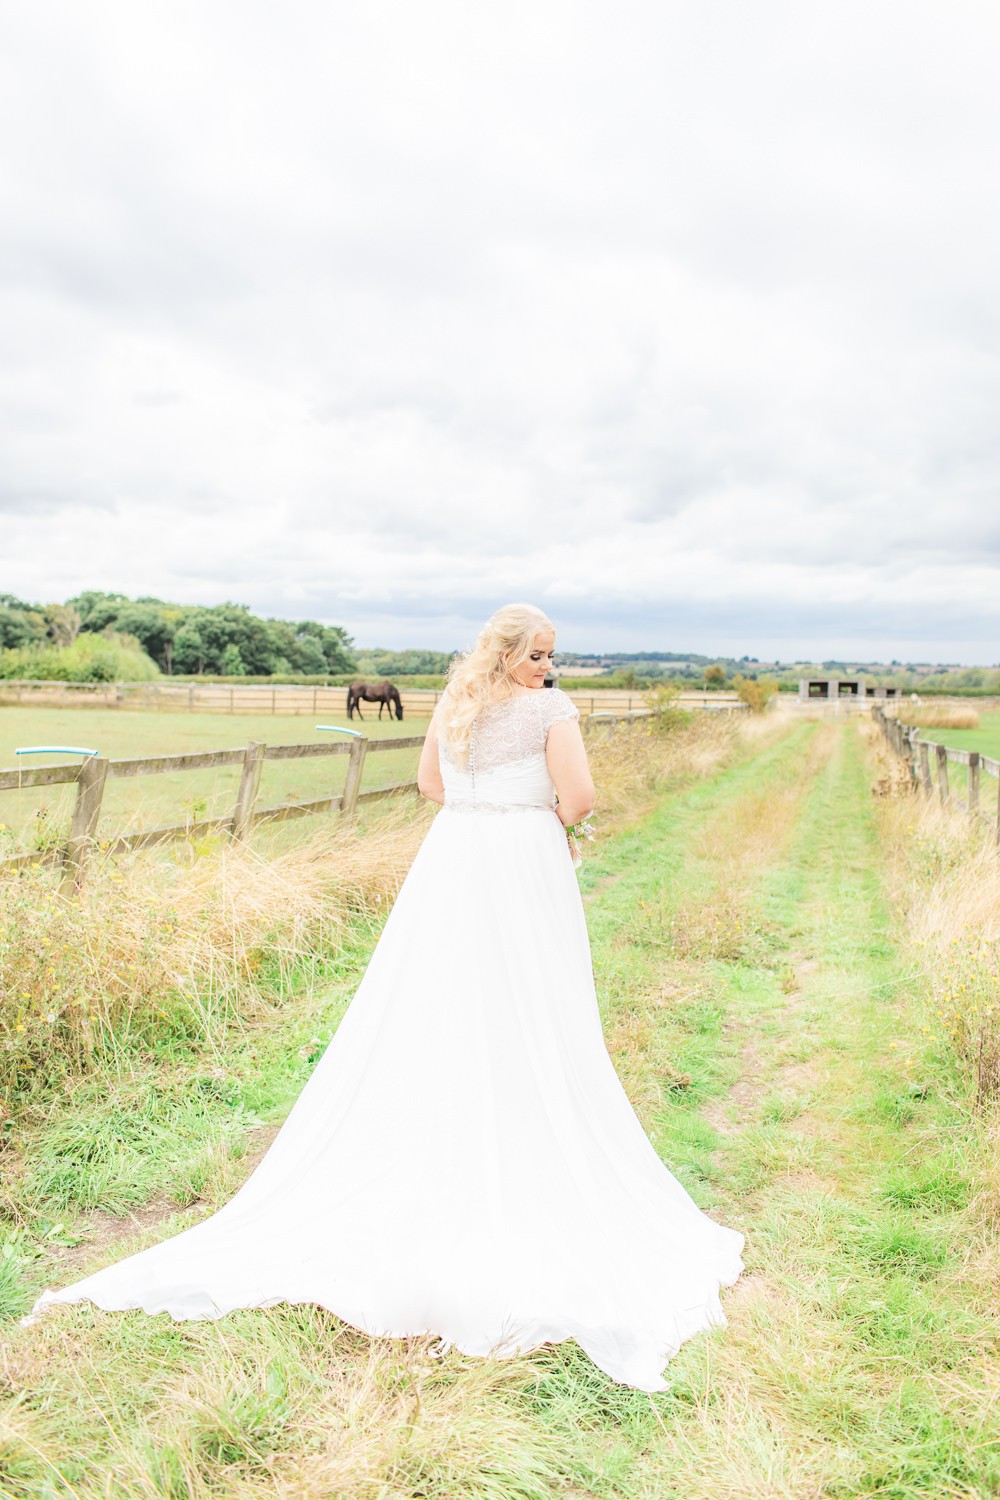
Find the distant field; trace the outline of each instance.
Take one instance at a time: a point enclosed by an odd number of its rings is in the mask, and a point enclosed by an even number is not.
[[[1000,760],[1000,711],[981,711],[979,728],[966,730],[950,729],[924,729],[920,731],[922,739],[962,750],[972,750]],[[996,801],[998,790],[997,779],[984,772],[981,777],[980,805],[993,805]],[[952,792],[964,801],[966,769],[960,765],[951,767],[949,779]]]
[[[975,750],[1000,760],[1000,711],[982,711],[979,728],[966,730],[946,729],[927,729],[920,732],[923,738],[964,750]]]
[[[348,738],[315,731],[316,721],[347,727],[346,715],[324,715],[318,719],[250,715],[188,714],[90,709],[46,709],[0,706],[0,768],[58,763],[74,757],[43,755],[20,758],[13,754],[18,747],[62,744],[95,749],[112,759],[244,746],[252,739],[269,744],[324,742]],[[239,765],[107,782],[99,835],[183,820],[188,813],[200,818],[223,815],[233,807],[240,774]],[[335,795],[343,788],[347,757],[265,763],[257,806]],[[19,843],[34,843],[29,831],[41,816],[58,827],[68,821],[76,790],[70,785],[0,792],[0,822],[15,833]],[[412,749],[373,755],[365,765],[363,789],[414,778],[419,751]],[[352,725],[374,740],[423,734],[427,721],[378,721],[376,709]]]

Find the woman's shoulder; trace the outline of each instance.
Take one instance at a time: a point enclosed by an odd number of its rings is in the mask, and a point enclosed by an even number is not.
[[[492,718],[513,716],[519,718],[526,716],[540,720],[546,726],[563,719],[579,719],[579,712],[567,693],[557,688],[547,689],[534,689],[495,700],[484,707],[483,714]]]
[[[540,707],[544,721],[547,726],[559,721],[580,718],[579,711],[567,693],[557,687],[538,690],[536,696],[540,701]]]

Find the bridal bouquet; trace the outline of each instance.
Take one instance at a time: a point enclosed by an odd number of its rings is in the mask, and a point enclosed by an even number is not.
[[[593,842],[595,835],[595,827],[589,819],[584,819],[565,827],[568,846],[574,868],[578,868],[582,865],[583,859],[580,845],[583,840]]]

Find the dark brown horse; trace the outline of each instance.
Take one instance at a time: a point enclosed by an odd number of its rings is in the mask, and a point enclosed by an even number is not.
[[[400,694],[394,685],[386,679],[377,684],[355,682],[350,685],[347,697],[347,717],[352,720],[356,709],[359,718],[363,719],[360,705],[362,701],[379,703],[379,719],[381,719],[383,707],[388,709],[390,720],[393,716],[393,706],[395,706],[395,715],[398,720],[403,720],[403,711]]]

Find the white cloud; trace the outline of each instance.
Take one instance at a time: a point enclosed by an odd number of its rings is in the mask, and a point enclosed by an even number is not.
[[[1,588],[44,599],[98,586],[201,602],[234,597],[266,611],[334,618],[367,642],[455,645],[504,597],[537,597],[565,620],[565,644],[831,655],[851,651],[992,661],[997,658],[999,212],[991,189],[1000,105],[992,74],[1000,20],[988,4],[847,3],[834,10],[780,5],[516,2],[492,11],[457,3],[243,4],[53,2],[0,19],[0,312],[6,336],[0,383]]]

